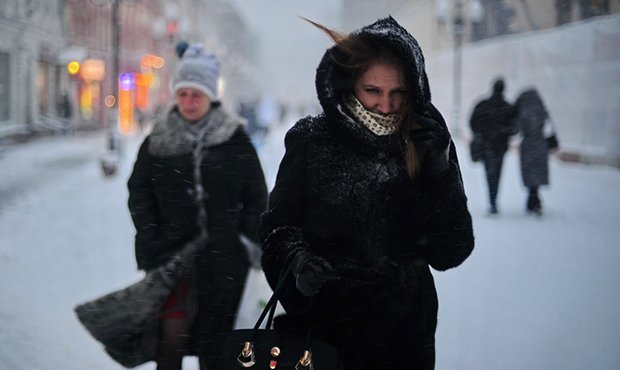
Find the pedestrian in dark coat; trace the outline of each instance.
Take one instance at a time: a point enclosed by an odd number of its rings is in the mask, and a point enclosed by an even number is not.
[[[470,126],[474,135],[479,135],[482,146],[482,160],[484,164],[489,195],[489,214],[498,214],[497,199],[502,167],[504,156],[508,148],[509,137],[517,133],[515,122],[516,108],[504,100],[504,88],[505,86],[503,78],[499,78],[494,81],[492,95],[488,98],[481,101],[475,106],[470,119]]]
[[[541,98],[536,89],[528,89],[520,94],[515,103],[518,110],[517,124],[522,137],[520,148],[520,165],[523,184],[528,190],[528,195],[526,205],[526,212],[538,215],[542,215],[542,203],[538,191],[541,186],[549,184],[549,168],[548,164],[549,150],[544,133],[545,124],[549,117],[549,115]]]
[[[176,252],[191,240],[203,240],[203,247],[196,257],[194,269],[179,285],[166,304],[162,318],[157,369],[181,369],[183,354],[198,353],[202,369],[213,369],[218,362],[219,346],[224,335],[232,329],[250,263],[260,263],[260,253],[252,260],[252,246],[260,252],[258,233],[259,217],[266,207],[267,195],[265,179],[255,150],[244,130],[243,121],[222,109],[216,93],[219,65],[216,57],[197,46],[189,46],[178,64],[173,80],[176,103],[169,112],[159,119],[141,146],[129,182],[129,207],[136,230],[135,243],[136,257],[139,270],[150,270],[165,263]]]
[[[319,25],[337,44],[326,52],[316,72],[316,86],[323,113],[317,116],[302,118],[285,136],[286,152],[280,166],[268,209],[262,218],[261,235],[264,244],[263,269],[272,287],[289,261],[293,264],[293,274],[287,276],[282,301],[287,314],[276,320],[276,329],[284,331],[312,328],[312,336],[334,344],[342,355],[345,369],[433,369],[435,360],[434,337],[437,321],[437,296],[430,268],[445,270],[459,265],[470,255],[474,244],[472,225],[454,146],[442,116],[432,104],[422,51],[413,37],[390,16],[349,35],[342,35]]]

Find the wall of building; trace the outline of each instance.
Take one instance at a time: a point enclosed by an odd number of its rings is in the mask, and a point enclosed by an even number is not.
[[[489,94],[491,81],[501,74],[506,80],[507,87],[506,96],[509,101],[514,101],[520,91],[528,87],[536,87],[543,97],[549,112],[558,129],[560,140],[567,157],[575,156],[584,161],[620,165],[620,82],[620,13],[573,23],[560,27],[539,31],[508,35],[465,46],[462,53],[461,92],[461,101],[454,102],[453,58],[454,54],[449,50],[426,53],[427,69],[432,88],[433,100],[445,115],[453,131],[466,138],[470,135],[468,120],[475,102]],[[458,114],[454,115],[455,107],[459,107]]]

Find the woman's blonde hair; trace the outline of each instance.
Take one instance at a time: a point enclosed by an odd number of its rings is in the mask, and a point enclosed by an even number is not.
[[[404,75],[405,70],[402,59],[393,49],[385,45],[367,40],[356,34],[346,34],[330,29],[323,25],[303,17],[300,17],[324,32],[334,41],[335,45],[331,53],[333,61],[350,77],[345,88],[351,89],[360,76],[374,64],[381,61],[400,69]],[[398,131],[402,144],[407,173],[412,178],[420,172],[421,161],[414,144],[408,137],[416,124],[413,118],[413,108],[411,104],[414,100],[412,95],[414,91],[407,85],[407,98],[404,106]],[[409,81],[405,82],[409,85]]]

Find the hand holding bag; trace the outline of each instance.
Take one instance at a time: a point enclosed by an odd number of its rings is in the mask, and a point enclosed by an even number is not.
[[[559,142],[557,136],[555,125],[551,119],[548,119],[551,128],[551,132],[545,136],[546,145],[550,151],[557,150],[559,147]]]
[[[285,276],[290,273],[292,265],[288,265],[285,271],[280,277],[277,287],[257,321],[253,329],[245,329],[235,330],[228,335],[222,345],[221,359],[217,370],[237,370],[246,368],[259,369],[308,370],[338,370],[342,368],[339,355],[335,348],[329,344],[312,338],[310,329],[305,333],[281,333],[270,329],[277,302],[285,280]],[[268,313],[269,315],[265,329],[259,329]]]
[[[163,307],[170,294],[193,261],[193,257],[204,244],[204,240],[200,237],[189,243],[169,261],[160,267],[147,272],[143,279],[125,288],[108,294],[75,307],[75,312],[79,320],[94,338],[103,344],[106,352],[117,362],[127,368],[131,368],[156,359],[157,343],[159,323]]]

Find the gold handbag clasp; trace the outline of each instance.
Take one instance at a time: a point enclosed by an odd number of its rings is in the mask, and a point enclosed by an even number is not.
[[[296,370],[314,370],[313,364],[312,361],[312,355],[310,351],[309,350],[305,350],[302,356],[298,362],[295,367]]]
[[[248,368],[254,366],[256,362],[255,359],[255,355],[253,350],[253,346],[252,342],[246,341],[244,344],[243,348],[237,359],[238,363],[242,366],[246,368]]]

